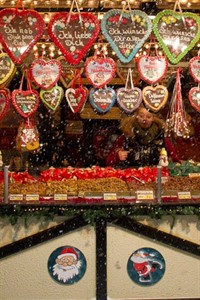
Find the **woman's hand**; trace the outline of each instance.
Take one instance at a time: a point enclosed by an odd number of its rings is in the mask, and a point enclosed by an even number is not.
[[[130,151],[126,151],[122,149],[121,148],[118,152],[118,154],[120,161],[125,161],[127,159],[129,152]]]

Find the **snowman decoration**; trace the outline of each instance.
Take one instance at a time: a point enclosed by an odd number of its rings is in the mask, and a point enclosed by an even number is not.
[[[169,163],[168,160],[167,152],[165,148],[162,148],[160,152],[159,165],[163,167],[167,167]]]

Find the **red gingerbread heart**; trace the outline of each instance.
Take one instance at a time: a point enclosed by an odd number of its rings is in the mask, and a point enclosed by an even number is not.
[[[48,28],[49,35],[56,45],[60,50],[68,62],[74,65],[78,64],[89,49],[98,36],[100,29],[98,18],[92,13],[88,13],[84,12],[79,14],[80,13],[74,13],[60,12],[54,14],[50,21]]]
[[[200,88],[198,87],[192,87],[194,88],[190,89],[189,94],[189,100],[191,104],[196,110],[200,112]]]
[[[57,82],[59,79],[61,75],[61,66],[60,62],[56,60],[52,60],[46,61],[43,59],[39,59],[35,61],[34,61],[30,69],[30,75],[31,77],[37,85],[43,89],[47,90],[54,86]]]
[[[108,57],[105,58],[101,57],[97,57],[93,56],[88,58],[85,63],[85,68],[86,76],[93,86],[98,88],[102,87],[108,83],[109,83],[112,78],[114,77],[116,69],[116,65],[113,59]]]
[[[67,101],[69,105],[69,106],[73,113],[77,113],[81,111],[83,109],[85,102],[87,98],[87,90],[82,87],[78,87],[80,88],[70,88],[66,90],[65,95]]]
[[[199,83],[200,83],[200,56],[196,56],[192,58],[189,62],[189,69],[191,74],[195,80],[196,81]]]
[[[35,113],[38,107],[39,103],[39,95],[37,91],[35,90],[28,90],[24,91],[19,89],[12,91],[12,97],[11,95],[12,102],[15,108],[20,115],[26,118],[30,117],[31,115]]]
[[[21,64],[25,58],[36,43],[41,37],[44,31],[45,25],[43,19],[37,11],[31,10],[23,10],[21,11],[16,9],[8,8],[9,9],[4,9],[0,11],[0,41],[8,54],[15,64]]]
[[[138,71],[140,75],[141,79],[150,84],[154,84],[158,82],[163,78],[167,71],[168,67],[168,60],[164,57],[156,57],[145,55],[143,56],[142,56],[137,59],[137,63]]]
[[[8,92],[6,90],[2,89],[1,91],[0,89],[0,120],[2,120],[4,116],[8,111],[10,106],[10,101]]]

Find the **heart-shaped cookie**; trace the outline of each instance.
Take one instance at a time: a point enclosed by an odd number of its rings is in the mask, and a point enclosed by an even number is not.
[[[59,79],[61,75],[61,66],[60,62],[56,60],[52,60],[46,61],[43,59],[39,59],[35,61],[31,64],[30,70],[30,74],[31,78],[37,85],[43,89],[47,90],[54,86],[57,82]]]
[[[200,112],[200,88],[198,87],[194,87],[190,89],[189,94],[189,100],[191,104],[196,110]]]
[[[125,63],[129,63],[140,49],[151,33],[152,29],[152,24],[150,19],[147,14],[143,12],[138,10],[134,10],[130,12],[126,13],[121,11],[122,10],[113,9],[104,14],[104,16],[101,22],[101,26],[102,32],[106,39],[109,43],[121,62]]]
[[[65,88],[67,89],[68,88],[72,85],[73,82],[77,82],[76,81],[81,74],[82,74],[84,70],[84,66],[83,62],[79,62],[81,63],[75,66],[70,65],[66,60],[64,56],[61,56],[57,58],[61,65],[61,75],[60,80]],[[77,68],[80,71],[78,72],[77,73]]]
[[[51,38],[62,53],[67,61],[73,65],[78,64],[89,49],[98,36],[100,28],[99,22],[97,17],[92,13],[88,13],[84,12],[80,13],[74,13],[60,12],[54,14],[49,23],[48,32]]]
[[[170,10],[164,10],[156,15],[155,19],[153,21],[153,30],[156,37],[164,52],[172,64],[177,64],[188,52],[188,51],[192,49],[198,41],[200,37],[200,19],[197,14],[187,12],[181,13]]]
[[[200,83],[200,56],[195,56],[197,57],[193,57],[189,62],[189,69],[191,74],[195,80],[196,81],[199,83]]]
[[[17,112],[22,116],[26,118],[30,117],[32,115],[36,112],[37,109],[39,104],[39,95],[37,91],[35,90],[27,90],[25,91],[18,89],[13,91],[11,95],[12,102]]]
[[[70,88],[66,90],[65,95],[67,101],[69,105],[69,106],[73,113],[77,113],[81,111],[83,108],[87,99],[87,90],[82,87],[77,87],[79,88]]]
[[[89,97],[90,102],[92,106],[97,112],[104,113],[108,112],[113,106],[115,103],[116,99],[116,95],[115,91],[111,88],[102,88],[98,89],[94,88],[90,90]]]
[[[131,88],[119,88],[117,91],[117,101],[120,107],[123,110],[127,113],[131,113],[137,109],[141,103],[142,101],[142,92],[139,88],[135,87]]]
[[[64,94],[63,88],[59,86],[55,86],[48,90],[41,90],[40,93],[40,97],[42,101],[45,105],[45,106],[53,111],[55,111],[58,107],[60,104]]]
[[[6,90],[2,89],[0,91],[0,120],[2,120],[5,115],[9,110],[10,106],[10,100],[9,95]]]
[[[10,58],[6,53],[0,53],[0,85],[2,86],[9,78],[13,76],[16,68],[13,62]]]
[[[44,31],[45,25],[42,17],[39,13],[34,10],[24,9],[21,11],[13,8],[7,8],[0,11],[0,42],[2,43],[3,47],[13,61],[13,62],[17,64],[21,64],[30,51],[36,43],[41,37]]]
[[[116,65],[113,59],[108,57],[97,57],[93,56],[88,58],[87,59],[85,63],[85,72],[86,76],[91,84],[95,87],[99,88],[104,86],[111,81],[115,74],[116,69]]]
[[[146,106],[147,107],[151,110],[155,112],[159,111],[166,103],[168,98],[168,91],[166,87],[161,85],[159,85],[155,87],[150,86],[146,86],[143,90],[142,92],[143,100]]]
[[[145,55],[144,56],[140,56],[137,60],[137,66],[139,74],[141,79],[150,84],[154,84],[158,82],[163,78],[167,71],[168,67],[168,60],[164,57],[160,57],[156,56],[156,57]]]

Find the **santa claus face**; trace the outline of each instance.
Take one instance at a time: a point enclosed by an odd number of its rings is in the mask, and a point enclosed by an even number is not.
[[[63,265],[64,267],[66,266],[70,266],[76,264],[77,264],[77,260],[75,259],[73,255],[67,255],[60,258],[61,259],[57,258],[56,260],[56,263],[60,265]]]
[[[48,268],[49,272],[53,279],[57,281],[62,284],[72,284],[79,281],[84,275],[84,274],[86,270],[86,261],[84,256],[82,252],[79,250],[75,248],[71,247],[61,247],[53,251],[49,258],[48,263]]]

